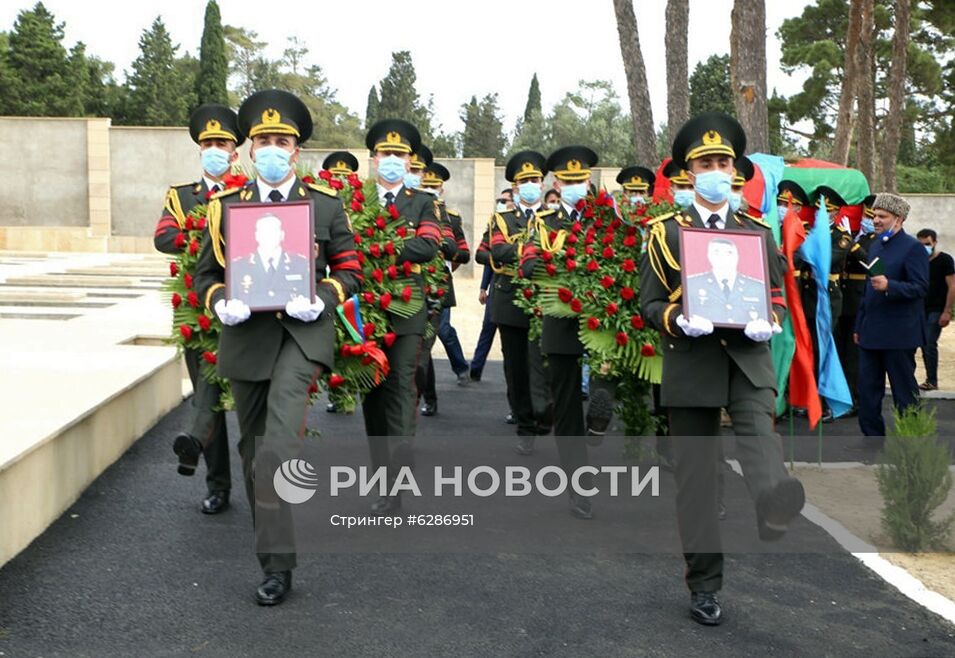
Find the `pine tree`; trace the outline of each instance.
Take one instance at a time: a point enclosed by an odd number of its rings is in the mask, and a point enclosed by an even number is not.
[[[378,120],[380,109],[380,103],[376,87],[372,86],[369,91],[366,108],[365,121],[366,130]]]
[[[531,81],[527,100],[524,111],[523,118],[524,123],[531,121],[534,116],[542,114],[541,94],[538,79],[535,72]]]
[[[690,116],[694,116],[702,112],[713,111],[723,112],[730,115],[735,115],[735,110],[730,79],[730,59],[728,55],[712,55],[703,62],[698,63],[689,79],[690,87]]]
[[[429,140],[432,132],[430,117],[431,110],[422,104],[415,85],[416,75],[410,52],[405,50],[392,53],[392,63],[387,75],[380,83],[380,101],[377,115],[378,119],[389,118],[402,119],[413,123],[422,134],[423,139]]]
[[[142,125],[186,125],[194,84],[191,79],[183,80],[180,74],[188,71],[187,67],[177,64],[176,53],[179,45],[173,45],[161,17],[157,17],[149,29],[144,30],[139,42],[141,53],[133,63],[132,71],[127,80],[129,89],[128,118],[135,123]]]
[[[199,71],[196,80],[195,90],[197,104],[212,103],[218,103],[228,105],[229,101],[227,88],[228,66],[225,42],[219,7],[216,0],[209,0],[206,6],[204,25],[200,48]]]
[[[462,146],[462,157],[467,158],[483,157],[501,161],[506,141],[503,130],[503,124],[498,106],[497,94],[488,94],[479,103],[474,95],[469,102],[461,106],[461,117],[465,125]]]

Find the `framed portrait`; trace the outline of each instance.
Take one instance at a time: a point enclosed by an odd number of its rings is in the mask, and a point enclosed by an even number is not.
[[[710,320],[715,327],[742,328],[751,320],[762,319],[773,322],[769,290],[769,271],[764,234],[756,231],[717,231],[682,227],[680,231],[680,244],[683,310],[685,316],[696,315]]]
[[[286,203],[254,203],[227,205],[224,209],[226,244],[225,282],[227,297],[241,299],[254,311],[282,310],[293,297],[302,296],[312,300],[315,291],[313,210],[311,199]]]

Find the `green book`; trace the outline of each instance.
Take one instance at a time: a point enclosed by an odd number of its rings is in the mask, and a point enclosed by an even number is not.
[[[862,263],[863,267],[865,267],[870,277],[879,276],[884,276],[885,272],[884,267],[879,257],[875,257],[870,263]]]

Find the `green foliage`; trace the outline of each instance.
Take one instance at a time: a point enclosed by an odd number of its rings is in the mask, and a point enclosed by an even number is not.
[[[877,474],[879,489],[883,499],[882,524],[896,546],[908,551],[919,551],[929,548],[944,548],[955,516],[936,521],[932,514],[945,500],[952,485],[952,476],[948,468],[952,457],[946,444],[938,442],[935,414],[918,405],[894,414],[895,427],[887,439]]]
[[[365,126],[366,130],[372,126],[377,121],[379,114],[380,103],[376,86],[372,86],[369,91],[366,107],[365,118]]]
[[[427,105],[422,104],[416,86],[416,75],[410,51],[398,51],[392,53],[392,62],[387,75],[379,82],[379,99],[378,118],[399,118],[410,122],[418,128],[425,142],[430,142],[433,136],[432,124],[431,120],[433,112],[430,101]]]
[[[955,180],[943,170],[938,168],[915,167],[899,164],[897,167],[898,189],[901,194],[910,193],[938,194],[947,193],[955,193]]]
[[[541,93],[538,79],[536,73],[532,76],[528,96],[523,115],[523,120],[526,124],[532,117],[542,115]]]
[[[592,148],[598,153],[600,166],[621,166],[631,163],[635,156],[632,138],[633,133],[629,113],[625,112],[610,81],[580,81],[577,90],[569,93],[555,106],[549,122],[552,145],[582,144]]]
[[[215,0],[209,0],[206,6],[203,32],[201,41],[199,73],[196,78],[196,86],[195,90],[197,104],[212,103],[229,104],[227,85],[228,71],[228,61],[226,57],[226,48],[219,7]]]
[[[481,157],[486,158],[493,158],[500,163],[502,159],[506,140],[503,129],[503,123],[498,106],[497,94],[488,94],[479,102],[473,95],[469,103],[462,105],[460,116],[465,126],[462,138],[462,157],[469,158]]]
[[[127,119],[141,126],[186,125],[190,109],[194,104],[194,81],[199,62],[190,56],[177,61],[176,54],[178,46],[173,44],[161,17],[157,17],[149,28],[143,31],[139,42],[140,54],[134,62],[127,83],[130,89],[128,102]]]
[[[729,55],[711,55],[706,61],[698,63],[689,79],[690,91],[690,117],[703,112],[714,111],[723,112],[735,117],[735,109],[732,96],[730,73]]]

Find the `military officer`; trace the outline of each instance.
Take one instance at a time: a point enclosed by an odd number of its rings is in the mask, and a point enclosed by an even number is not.
[[[209,196],[225,189],[224,177],[238,158],[237,148],[245,139],[238,129],[236,113],[223,105],[205,104],[194,110],[189,121],[190,136],[200,146],[200,160],[203,171],[201,179],[197,182],[174,186],[168,191],[162,215],[156,227],[154,242],[156,248],[163,253],[176,254],[181,250],[174,243],[185,227],[186,216],[197,206],[206,204]],[[201,372],[203,361],[200,350],[186,348],[184,356],[194,393],[192,398],[193,416],[190,431],[181,433],[174,439],[173,447],[179,459],[179,473],[193,475],[201,452],[207,465],[207,494],[201,503],[201,512],[215,515],[228,507],[231,487],[228,438],[224,412],[219,407],[221,388],[207,381]]]
[[[664,169],[663,174],[669,179],[675,205],[682,209],[686,209],[692,204],[695,197],[693,186],[686,173],[675,161],[671,159]]]
[[[354,155],[347,151],[335,151],[326,156],[322,164],[322,168],[337,176],[347,177],[354,173],[358,173],[359,165],[358,160]]]
[[[373,469],[388,467],[389,479],[394,479],[402,466],[414,466],[410,440],[416,429],[415,409],[417,396],[415,373],[428,317],[428,308],[424,308],[407,319],[388,312],[390,329],[396,334],[395,342],[384,350],[390,364],[390,372],[383,383],[365,394],[362,407]],[[412,263],[412,273],[406,283],[418,288],[424,298],[424,283],[420,273],[421,264],[430,262],[438,252],[442,238],[433,198],[430,194],[409,188],[404,181],[409,169],[412,154],[419,151],[421,141],[419,131],[408,122],[396,119],[385,119],[374,124],[367,133],[366,144],[375,155],[379,201],[384,208],[394,206],[414,234],[406,240],[396,258],[396,264]],[[400,496],[385,495],[378,498],[372,506],[372,512],[381,515],[394,514],[401,506]]]
[[[249,255],[233,259],[230,265],[230,280],[232,284],[232,296],[259,310],[270,310],[284,307],[287,302],[297,297],[308,296],[311,288],[309,277],[309,259],[300,254],[289,253],[283,246],[285,235],[281,219],[272,213],[266,213],[256,220],[255,231],[256,251]]]
[[[722,113],[704,113],[689,120],[679,131],[672,146],[673,158],[687,173],[696,191],[694,202],[684,211],[652,220],[647,252],[641,260],[641,306],[648,323],[661,332],[664,355],[660,403],[668,409],[677,491],[677,513],[686,564],[685,578],[691,593],[691,617],[700,624],[719,625],[723,613],[717,595],[722,586],[722,558],[716,497],[720,407],[725,407],[731,417],[743,473],[756,505],[759,534],[762,539],[780,538],[805,503],[802,485],[785,471],[780,437],[774,430],[775,374],[768,341],[778,329],[785,305],[781,290],[783,272],[770,227],[741,213],[731,213],[728,201],[736,156],[745,153],[746,137],[738,121]],[[717,235],[742,230],[763,232],[771,278],[772,322],[762,318],[749,321],[744,328],[715,328],[711,321],[687,312],[681,284],[680,230],[685,227],[704,228]]]
[[[712,268],[708,271],[687,277],[687,287],[685,298],[690,300],[694,310],[715,324],[725,324],[746,325],[749,321],[761,318],[767,320],[765,307],[766,299],[764,283],[737,271],[739,257],[737,245],[731,239],[715,238],[707,243],[707,256]]]
[[[569,476],[579,468],[588,464],[588,458],[581,386],[582,381],[581,358],[584,348],[578,336],[579,318],[561,318],[545,315],[542,322],[541,350],[548,362],[551,391],[554,412],[553,427],[562,467]],[[557,211],[549,210],[538,212],[536,233],[538,242],[542,236],[557,230],[570,230],[575,222],[588,223],[576,206],[588,195],[592,167],[597,164],[598,158],[594,151],[584,146],[568,146],[559,149],[550,155],[544,165],[546,170],[553,172],[555,188],[561,193],[560,207]],[[543,243],[528,243],[524,249],[521,261],[521,274],[530,278]],[[578,518],[589,519],[593,517],[590,499],[571,491],[571,513]],[[589,488],[591,480],[586,476],[581,478],[582,488]]]
[[[450,171],[439,163],[433,162],[423,173],[420,189],[433,195],[438,203],[443,239],[440,249],[446,260],[445,272],[448,278],[448,292],[441,299],[441,307],[435,333],[444,346],[459,386],[468,386],[470,366],[464,355],[456,330],[451,324],[451,308],[457,305],[454,289],[453,272],[461,265],[470,261],[470,251],[463,231],[461,214],[456,210],[447,208],[443,200],[444,185],[451,177]],[[419,362],[418,375],[418,387],[424,398],[424,406],[421,410],[422,415],[431,416],[437,413],[437,399],[434,366],[431,350],[427,349],[426,363]],[[430,342],[433,348],[433,337]]]
[[[633,208],[643,205],[647,205],[653,193],[653,188],[655,177],[650,169],[639,166],[630,166],[622,169],[615,180],[623,189],[623,199],[624,205]]]
[[[537,213],[542,209],[543,181],[546,174],[545,157],[536,151],[527,150],[517,153],[507,161],[504,177],[515,187],[515,207],[511,210],[495,213],[491,218],[476,260],[491,267],[494,273],[491,296],[491,317],[500,332],[508,402],[516,422],[518,439],[516,450],[521,455],[532,455],[535,435],[548,432],[552,412],[546,372],[538,341],[529,341],[529,320],[527,315],[514,304],[514,295],[521,292],[522,287],[513,282],[522,253],[522,244],[535,224]]]
[[[204,238],[194,284],[207,309],[213,309],[223,323],[218,356],[218,374],[230,379],[241,435],[239,446],[247,492],[256,522],[260,564],[265,576],[255,595],[260,606],[280,604],[291,589],[291,571],[296,565],[295,552],[271,552],[271,532],[279,533],[281,546],[295,545],[287,533],[288,511],[263,489],[257,498],[254,483],[255,460],[268,465],[277,458],[277,445],[304,433],[310,386],[334,364],[335,343],[334,308],[358,290],[362,276],[351,227],[335,191],[322,185],[302,184],[293,170],[299,156],[299,145],[312,135],[312,120],[306,106],[295,95],[279,90],[263,90],[248,97],[238,110],[239,129],[252,141],[250,155],[259,176],[240,190],[229,190],[213,197],[209,207],[209,232]],[[315,297],[291,299],[280,311],[254,312],[239,298],[226,299],[225,283],[227,266],[223,250],[229,238],[227,219],[230,206],[252,202],[285,203],[309,198],[313,204]]]

